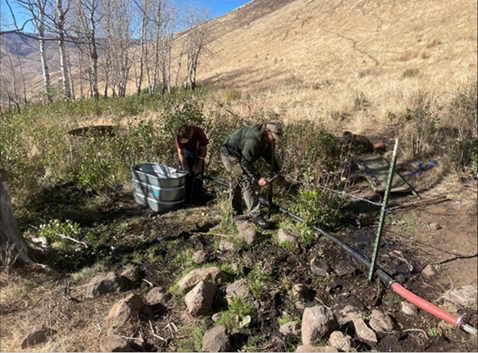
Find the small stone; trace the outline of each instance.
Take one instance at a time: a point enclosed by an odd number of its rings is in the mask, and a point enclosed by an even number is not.
[[[442,228],[439,224],[435,223],[430,223],[429,226],[431,230],[438,230]]]
[[[410,316],[414,316],[418,314],[418,310],[417,306],[411,303],[404,301],[403,301],[400,303],[401,307],[401,311],[406,315]]]
[[[430,278],[436,275],[436,271],[433,265],[429,264],[421,271],[422,275],[426,278]]]

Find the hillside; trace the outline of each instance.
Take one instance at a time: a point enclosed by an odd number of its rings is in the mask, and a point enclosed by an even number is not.
[[[296,86],[302,84],[320,83],[326,80],[338,81],[351,88],[362,89],[380,85],[386,91],[399,88],[401,75],[406,69],[416,69],[420,72],[414,79],[421,87],[449,87],[476,73],[477,55],[477,20],[476,1],[465,0],[452,3],[443,0],[435,1],[382,1],[370,0],[350,3],[334,0],[319,1],[298,0],[280,2],[283,6],[258,18],[246,21],[248,12],[259,13],[261,1],[254,1],[214,21],[226,23],[243,20],[238,28],[227,31],[210,45],[211,55],[201,66],[200,79],[222,84],[226,83],[245,88],[277,88],[283,85]]]
[[[254,0],[241,7],[210,22],[211,33],[207,53],[202,58],[198,72],[198,81],[236,88],[246,91],[262,91],[273,92],[287,88],[290,94],[305,86],[328,88],[308,98],[322,101],[321,111],[347,111],[351,100],[360,93],[369,100],[373,101],[379,115],[384,114],[413,91],[424,88],[434,93],[452,90],[471,77],[476,76],[477,58],[477,0],[438,1],[398,0],[381,1],[371,0],[349,3],[336,0],[315,1],[311,0]],[[25,74],[31,96],[42,90],[41,66],[31,50],[23,52]],[[18,44],[8,46],[17,49],[26,46]],[[51,71],[58,70],[58,65],[52,64]]]

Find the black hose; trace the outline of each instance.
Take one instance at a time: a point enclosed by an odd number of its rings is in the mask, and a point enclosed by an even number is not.
[[[364,254],[357,250],[352,248],[340,240],[328,233],[321,229],[317,227],[312,228],[326,237],[331,240],[354,257],[361,263],[368,268],[370,268],[370,262]],[[303,223],[305,220],[291,212],[273,203],[269,204],[269,202],[263,198],[259,197],[260,202],[268,206],[271,206],[281,212],[288,214],[292,218]],[[383,270],[377,266],[375,266],[375,270],[378,276],[386,283],[390,285],[394,282],[393,278],[389,275]],[[220,185],[230,188],[230,184],[225,182],[220,181],[208,176],[203,176],[203,178],[213,181]]]
[[[340,240],[330,234],[319,228],[314,226],[313,229],[334,242],[350,254],[366,267],[370,268],[370,262],[365,255],[357,250],[352,248]],[[394,282],[393,278],[380,268],[377,266],[375,266],[375,270],[378,276],[384,281],[390,285]],[[301,222],[305,222],[305,220],[291,212],[277,205],[273,204],[272,206],[282,212],[287,214],[291,217]],[[259,198],[261,202],[268,205],[268,201],[262,198]]]
[[[374,272],[397,293],[414,304],[434,315],[462,330],[473,335],[476,335],[476,329],[467,323],[463,322],[462,317],[458,318],[415,295],[404,288],[382,269],[378,266],[375,266]],[[357,250],[352,248],[335,237],[315,226],[312,228],[338,245],[370,270],[371,262],[364,254]],[[260,202],[287,214],[292,218],[303,223],[305,222],[305,220],[291,212],[260,197],[259,198]],[[202,176],[204,178],[226,187],[230,188],[230,184],[217,180],[207,176]]]

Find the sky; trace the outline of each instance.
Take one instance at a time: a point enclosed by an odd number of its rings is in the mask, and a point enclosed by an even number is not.
[[[252,0],[196,0],[210,9],[212,18],[218,17],[239,7]],[[13,25],[10,14],[10,10],[6,5],[6,0],[0,0],[0,30],[8,30],[13,29],[12,25]],[[21,10],[15,6],[15,0],[9,0],[9,2],[12,7],[16,17],[18,27],[23,25]]]
[[[203,3],[211,8],[213,18],[218,17],[239,7],[245,4],[251,0],[201,0],[202,2]]]

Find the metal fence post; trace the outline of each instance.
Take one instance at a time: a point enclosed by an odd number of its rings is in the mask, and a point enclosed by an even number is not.
[[[380,243],[385,217],[386,210],[389,196],[392,183],[395,164],[396,162],[398,146],[398,138],[395,143],[393,154],[390,166],[389,171],[388,177],[381,209],[380,219],[379,221],[375,243],[374,249],[369,272],[368,281],[371,282],[375,268],[376,259]]]

